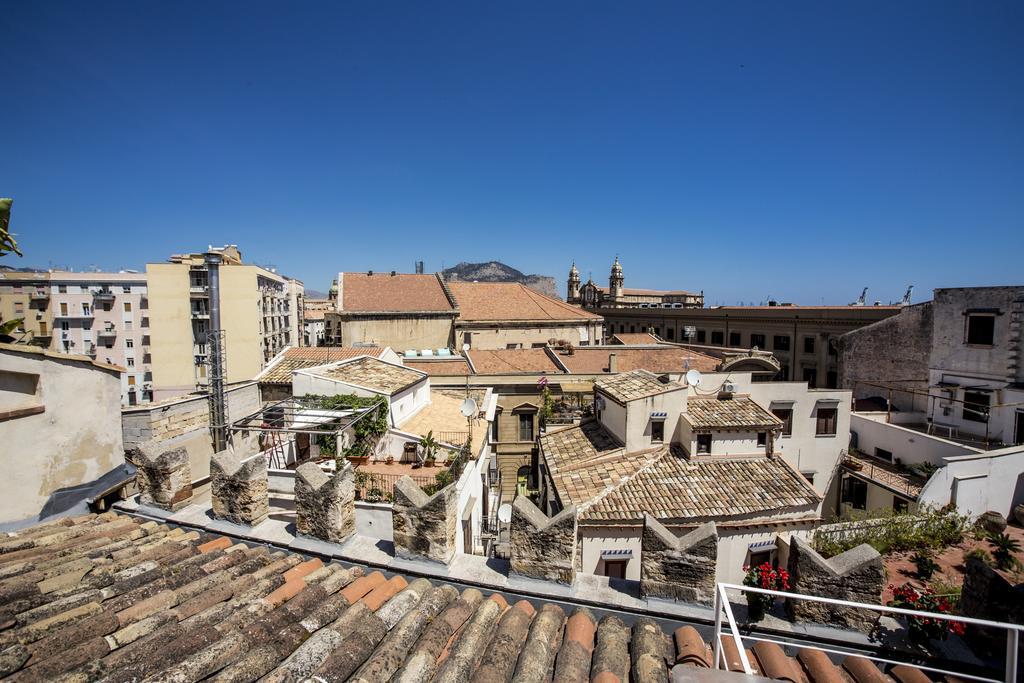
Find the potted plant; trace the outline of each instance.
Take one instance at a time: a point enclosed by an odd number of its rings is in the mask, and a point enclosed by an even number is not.
[[[939,566],[934,560],[931,552],[927,550],[922,550],[917,552],[912,556],[911,560],[915,565],[917,578],[923,581],[927,581],[931,579]]]
[[[888,586],[893,593],[893,600],[886,602],[888,606],[920,611],[949,614],[952,607],[945,596],[938,596],[930,589],[917,589],[908,582],[898,587]],[[910,640],[918,644],[923,644],[932,639],[945,640],[950,633],[961,636],[965,633],[965,626],[962,622],[943,620],[918,616],[909,616],[907,622]]]
[[[394,462],[394,456],[389,454],[385,459],[385,463],[388,465],[392,465]]]
[[[1011,570],[1018,562],[1014,554],[1021,552],[1021,546],[1017,541],[1005,533],[995,533],[988,536],[988,543],[993,547],[992,556],[994,558],[997,568],[1003,570]]]
[[[770,563],[766,562],[760,565],[744,567],[746,574],[743,581],[744,585],[763,589],[784,591],[790,589],[789,576],[787,570],[774,568]],[[748,619],[753,622],[762,619],[765,613],[774,603],[774,596],[759,593],[747,592],[745,594],[748,606]]]
[[[435,460],[435,453],[440,444],[433,438],[432,430],[426,435],[422,436],[419,443],[424,452],[424,464],[428,467],[433,467]]]

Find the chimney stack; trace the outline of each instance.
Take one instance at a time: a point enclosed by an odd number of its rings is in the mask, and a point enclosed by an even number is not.
[[[613,374],[618,372],[617,365],[617,359],[615,353],[609,353],[608,369],[609,373]]]

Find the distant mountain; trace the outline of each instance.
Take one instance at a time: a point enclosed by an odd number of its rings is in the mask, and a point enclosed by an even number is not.
[[[304,295],[306,299],[326,299],[329,297],[326,293],[311,289],[304,289]]]
[[[44,269],[29,267],[20,267],[16,268],[5,264],[0,264],[0,271],[6,272],[29,273],[41,273],[48,272]]]
[[[462,262],[451,268],[445,269],[442,273],[446,280],[450,281],[509,282],[521,283],[538,292],[554,298],[559,299],[554,277],[534,274],[527,275],[516,269],[497,261],[490,261],[482,263],[470,263]]]

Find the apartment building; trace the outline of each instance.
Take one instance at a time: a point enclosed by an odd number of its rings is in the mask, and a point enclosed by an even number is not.
[[[50,349],[53,327],[53,317],[50,302],[49,273],[29,273],[0,271],[0,324],[15,320],[23,321],[10,335],[14,342],[30,344]]]
[[[87,356],[107,364],[124,368],[121,378],[121,396],[123,405],[135,405],[152,401],[151,359],[146,275],[135,272],[74,272],[54,271],[45,273],[5,273],[0,285],[0,313],[4,320],[23,319],[23,324],[12,336],[15,342],[33,345],[57,352]]]
[[[210,349],[207,338],[210,328],[211,303],[209,260],[219,261],[221,327],[224,333],[226,381],[230,383],[253,379],[285,346],[300,346],[303,342],[302,315],[304,288],[301,282],[257,265],[243,263],[241,252],[235,244],[199,253],[173,255],[166,263],[149,263],[146,268],[151,312],[153,347],[153,389],[156,401],[207,387]]]
[[[687,342],[699,346],[770,351],[780,364],[778,379],[784,381],[805,381],[812,387],[837,388],[839,383],[837,342],[841,335],[897,314],[904,307],[879,305],[817,306],[781,305],[762,306],[727,306],[708,308],[598,308],[593,310],[605,318],[605,335],[610,338],[612,334],[650,332],[669,342]]]
[[[153,401],[151,344],[146,277],[141,273],[87,273],[53,272],[50,276],[50,292],[54,329],[50,349],[61,352],[86,355],[105,363],[123,367],[121,392],[123,405],[134,405]]]

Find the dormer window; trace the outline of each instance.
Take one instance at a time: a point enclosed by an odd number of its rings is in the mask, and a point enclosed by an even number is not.
[[[696,439],[697,447],[697,454],[710,454],[712,445],[712,435],[709,433],[705,434],[698,434]]]
[[[651,443],[664,443],[664,419],[652,418],[651,427]]]

